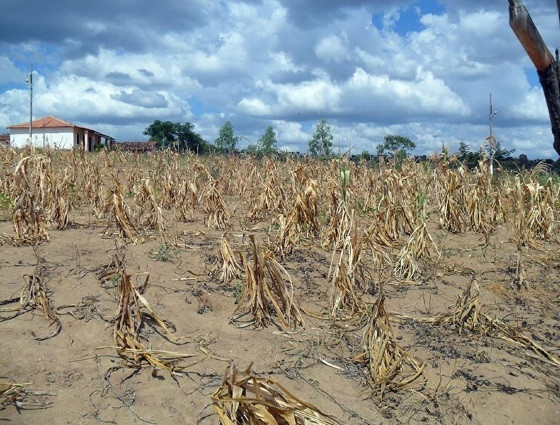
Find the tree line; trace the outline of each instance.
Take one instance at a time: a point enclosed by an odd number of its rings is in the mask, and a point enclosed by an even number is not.
[[[272,126],[268,126],[263,134],[255,143],[250,143],[243,151],[238,149],[241,138],[235,134],[233,126],[230,121],[226,121],[220,129],[218,135],[213,144],[207,142],[194,129],[194,125],[188,122],[184,124],[165,121],[156,120],[145,129],[144,134],[150,136],[150,140],[157,142],[158,149],[169,149],[179,152],[193,152],[198,154],[215,153],[229,153],[242,152],[259,156],[269,156],[278,152],[278,144],[276,132]],[[410,155],[416,145],[413,141],[406,137],[398,135],[386,135],[382,143],[376,145],[376,151],[377,157],[395,158],[400,161]],[[326,158],[333,156],[333,137],[331,129],[326,119],[322,119],[317,124],[312,137],[308,142],[308,152],[311,156]],[[461,141],[457,154],[462,161],[470,166],[476,165],[482,154],[481,152],[471,152],[467,144]],[[503,149],[498,142],[494,154],[496,160],[502,160],[515,151]],[[353,157],[368,160],[374,159],[376,156],[366,151]]]
[[[169,149],[179,152],[185,152],[189,151],[201,154],[213,152],[220,153],[230,153],[239,152],[238,147],[241,138],[235,134],[233,126],[230,121],[226,121],[220,129],[218,135],[213,144],[207,142],[194,129],[194,125],[189,122],[182,124],[178,122],[156,120],[145,129],[144,134],[149,136],[151,141],[156,141],[159,150]],[[310,155],[317,157],[329,157],[333,155],[333,137],[331,129],[325,118],[317,123],[313,136],[308,142],[308,150]],[[272,126],[268,126],[262,136],[254,143],[249,144],[243,151],[247,153],[257,155],[271,155],[278,152],[278,144],[276,132]],[[384,144],[378,147],[378,153],[390,156],[396,151],[400,151],[399,155],[406,155],[406,150],[415,148],[415,144],[407,138],[400,136],[386,136]]]

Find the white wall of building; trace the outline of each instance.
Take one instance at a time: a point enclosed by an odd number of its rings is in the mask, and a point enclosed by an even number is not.
[[[73,128],[47,128],[45,129],[33,128],[33,145],[39,148],[48,147],[62,149],[72,149],[76,142],[74,134]],[[29,129],[10,129],[10,146],[18,148],[21,148],[29,145]]]

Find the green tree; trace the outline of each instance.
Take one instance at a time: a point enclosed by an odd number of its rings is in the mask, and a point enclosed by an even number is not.
[[[466,159],[469,154],[471,153],[469,147],[469,145],[462,141],[459,143],[459,147],[458,151],[459,155],[459,159],[462,160]]]
[[[163,149],[174,146],[177,140],[175,130],[175,124],[170,121],[164,121],[156,120],[145,129],[144,134],[150,136],[150,140],[158,142],[158,148]]]
[[[188,150],[197,153],[206,153],[207,149],[207,143],[199,134],[194,131],[194,125],[188,122],[184,124],[176,123],[175,125],[177,137],[178,145],[178,149],[180,152],[184,152]]]
[[[333,136],[331,133],[330,127],[327,123],[326,119],[323,119],[317,124],[315,132],[312,139],[308,143],[309,151],[312,156],[330,156],[332,153],[332,144]]]
[[[277,152],[277,141],[276,134],[272,126],[268,126],[265,132],[258,142],[258,147],[260,152],[265,155],[270,155]]]
[[[386,135],[384,138],[384,143],[379,145],[376,147],[378,155],[384,155],[390,157],[395,156],[400,159],[404,159],[408,155],[408,151],[414,149],[417,145],[408,138],[403,136],[393,135]]]
[[[500,161],[502,161],[511,156],[515,151],[515,149],[511,149],[509,150],[501,147],[501,145],[499,141],[497,141],[495,146],[494,155],[494,159]]]
[[[215,141],[216,146],[220,149],[228,152],[232,152],[234,151],[239,140],[239,137],[235,136],[232,124],[228,120],[220,129],[218,137]]]
[[[205,153],[207,150],[207,143],[199,134],[194,131],[194,125],[188,122],[184,124],[178,123],[173,123],[170,121],[164,121],[156,120],[148,126],[144,132],[145,135],[149,135],[151,140],[157,141],[159,150],[169,148],[180,152],[184,152],[188,150],[199,153]]]

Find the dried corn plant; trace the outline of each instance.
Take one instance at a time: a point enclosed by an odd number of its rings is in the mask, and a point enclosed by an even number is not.
[[[430,257],[429,244],[433,247],[439,256],[440,254],[438,249],[427,229],[426,223],[423,221],[415,229],[404,246],[400,251],[395,261],[394,269],[393,273],[396,278],[403,281],[412,281],[419,276],[420,272],[418,261],[421,257]]]
[[[88,178],[85,180],[84,195],[88,202],[95,216],[99,219],[103,217],[105,206],[104,200],[106,196],[100,170],[98,164],[96,164],[89,168],[87,174]]]
[[[282,189],[275,181],[273,177],[265,182],[262,183],[260,187],[256,192],[256,197],[249,201],[250,209],[248,215],[248,219],[251,221],[258,221],[264,219],[266,215],[275,212],[280,212],[284,210],[283,197]],[[276,194],[275,189],[279,191],[280,195]]]
[[[460,168],[458,173],[448,168],[442,170],[443,175],[441,177],[442,188],[439,194],[439,202],[440,226],[444,229],[454,233],[461,233],[465,231],[467,227],[467,223],[464,200],[465,199],[463,182],[465,181],[465,174],[466,172],[464,168]]]
[[[73,207],[69,192],[70,178],[65,170],[63,177],[56,177],[52,174],[49,175],[49,192],[47,196],[49,200],[48,204],[45,201],[43,207],[46,211],[47,221],[57,229],[62,230],[66,229],[70,224],[70,220],[69,215]]]
[[[355,357],[355,361],[366,365],[371,388],[374,395],[382,398],[386,392],[396,392],[404,389],[409,386],[423,375],[425,364],[412,357],[408,352],[398,345],[390,324],[390,319],[384,307],[385,298],[383,294],[373,305],[370,319],[362,340],[362,352]]]
[[[202,195],[203,203],[203,207],[206,214],[205,223],[207,227],[217,229],[219,230],[227,227],[229,216],[226,206],[218,189],[216,181],[213,180],[209,182]]]
[[[115,257],[118,264],[118,294],[119,300],[116,315],[114,320],[113,337],[118,355],[124,360],[124,365],[136,368],[141,368],[143,364],[147,364],[156,370],[161,369],[169,371],[173,374],[177,374],[185,368],[178,363],[185,358],[192,357],[192,355],[178,353],[161,350],[155,350],[147,347],[140,340],[140,332],[144,323],[144,316],[148,317],[164,331],[167,338],[173,342],[178,342],[178,338],[174,336],[166,324],[152,309],[143,295],[147,286],[149,275],[145,273],[130,274],[126,272],[122,259]],[[132,279],[145,275],[144,281],[138,289]]]
[[[295,330],[298,326],[303,326],[303,318],[299,307],[295,299],[293,286],[290,275],[276,260],[273,253],[269,251],[263,252],[257,247],[254,235],[249,235],[253,257],[251,263],[245,259],[246,271],[246,284],[238,306],[232,314],[231,321],[239,327],[245,327],[253,325],[257,328],[265,327],[275,321],[285,331]]]
[[[418,183],[416,173],[402,174],[393,169],[386,169],[379,174],[378,190],[382,195],[374,209],[376,211],[377,219],[383,222],[381,226],[386,237],[392,241],[398,241],[402,233],[410,233],[415,229],[416,215],[416,206],[417,202],[415,196],[417,192],[416,188]]]
[[[517,253],[516,274],[514,279],[514,283],[518,288],[526,286],[524,256],[523,250],[532,247],[537,247],[536,239],[550,239],[553,235],[555,215],[554,214],[554,207],[556,199],[550,178],[544,187],[537,182],[522,183],[520,175],[515,177],[515,183],[512,190],[515,198],[515,215],[513,227],[513,236],[516,243]]]
[[[525,183],[524,190],[527,196],[527,205],[528,209],[527,216],[527,226],[531,233],[530,235],[531,239],[536,239],[551,240],[554,236],[555,215],[554,210],[557,199],[557,195],[554,190],[550,176],[544,186],[537,182]]]
[[[38,155],[36,156],[28,156],[21,159],[17,165],[14,172],[14,195],[15,193],[14,205],[12,209],[12,220],[14,228],[16,234],[14,242],[18,244],[35,244],[42,241],[49,241],[49,236],[45,227],[46,217],[45,211],[42,205],[43,194],[46,189],[47,179],[46,175],[47,165],[47,158]]]
[[[161,208],[170,209],[177,204],[177,197],[179,196],[179,192],[175,189],[180,186],[181,180],[178,176],[177,170],[168,170],[164,175],[159,185],[161,189],[161,198],[160,202]],[[177,167],[176,163],[174,167]]]
[[[330,194],[329,221],[323,233],[322,240],[322,247],[325,249],[338,249],[337,243],[339,243],[344,239],[343,235],[347,234],[350,226],[350,217],[347,205],[343,200],[342,195],[339,195],[336,187],[331,187]]]
[[[340,318],[349,320],[360,315],[364,312],[366,306],[357,292],[365,290],[369,280],[366,276],[368,276],[362,261],[362,255],[364,244],[364,240],[358,237],[358,233],[354,219],[354,212],[350,216],[350,227],[343,236],[342,247],[339,252],[335,249],[333,253],[329,274],[331,285],[329,300],[330,318]],[[334,260],[338,254],[338,260],[335,265]]]
[[[135,202],[138,209],[135,221],[139,224],[137,225],[157,230],[162,234],[164,233],[165,229],[162,207],[157,202],[151,185],[149,179],[143,179],[135,198]]]
[[[174,206],[179,220],[186,222],[193,219],[194,215],[194,208],[199,204],[199,194],[195,179],[188,181],[184,181],[180,184],[178,193],[175,198],[176,202]]]
[[[229,282],[235,278],[240,278],[243,271],[243,259],[241,258],[238,260],[227,238],[227,234],[223,234],[220,247],[220,253],[222,260],[222,266],[221,270],[220,279],[224,284]]]
[[[38,262],[33,275],[24,275],[24,286],[20,295],[20,303],[19,307],[4,310],[0,310],[2,312],[15,311],[15,314],[7,317],[0,317],[0,321],[8,320],[33,309],[39,309],[50,323],[49,326],[54,326],[54,330],[49,335],[42,337],[37,337],[33,331],[31,333],[36,340],[42,341],[52,338],[60,333],[62,326],[61,322],[56,314],[51,301],[48,295],[48,291],[43,277],[44,273],[42,266]]]
[[[105,212],[109,214],[109,219],[108,228],[112,227],[112,221],[116,226],[119,236],[124,239],[132,241],[134,243],[139,240],[139,233],[136,224],[132,221],[133,213],[128,205],[125,203],[119,180],[115,176],[114,181],[114,187],[111,194],[110,200],[105,207]]]
[[[212,396],[212,401],[221,425],[337,425],[336,421],[309,403],[304,401],[291,393],[273,378],[266,378],[260,377],[251,370],[252,364],[244,372],[239,372],[233,364],[227,368],[222,386],[216,390]]]
[[[317,189],[317,181],[313,180],[309,180],[303,193],[298,193],[296,199],[290,212],[287,216],[281,215],[276,219],[279,225],[276,241],[276,253],[282,256],[290,254],[299,241],[302,236],[309,236],[312,234],[321,232],[318,220]]]
[[[480,288],[476,280],[473,279],[469,286],[465,290],[458,298],[456,303],[451,312],[439,315],[429,322],[437,326],[453,326],[460,334],[465,329],[473,333],[478,333],[485,334],[491,331],[492,326],[492,322],[487,322],[481,314]]]

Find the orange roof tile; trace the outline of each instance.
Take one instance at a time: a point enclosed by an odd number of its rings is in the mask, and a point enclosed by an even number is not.
[[[75,127],[75,125],[52,116],[48,116],[32,121],[32,128],[58,128]],[[29,122],[24,123],[12,125],[7,127],[9,129],[22,129],[29,128]]]

